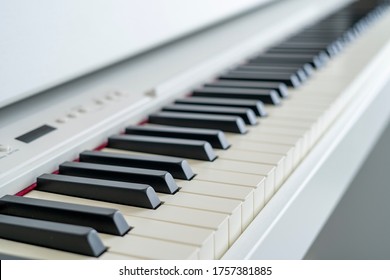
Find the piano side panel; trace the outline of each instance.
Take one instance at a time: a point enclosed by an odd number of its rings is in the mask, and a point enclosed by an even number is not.
[[[390,235],[390,224],[388,218],[390,211],[389,199],[390,195],[389,181],[390,151],[390,124],[389,124],[362,167],[360,169],[345,194],[328,220],[305,256],[305,259],[346,259],[351,260],[358,259],[362,260],[373,259],[390,259],[390,244],[388,240]]]

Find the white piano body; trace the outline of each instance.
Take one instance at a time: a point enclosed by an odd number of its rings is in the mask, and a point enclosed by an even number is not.
[[[215,8],[222,4],[217,1],[208,3],[215,13],[206,13],[200,24],[195,17],[188,21],[189,26],[178,26],[174,20],[164,27],[175,30],[163,35],[164,26],[159,29],[161,37],[149,38],[137,45],[129,38],[120,40],[115,33],[110,38],[105,32],[112,31],[103,29],[105,43],[98,34],[92,34],[89,42],[63,42],[53,30],[48,30],[48,34],[58,39],[52,46],[43,44],[38,56],[25,59],[23,51],[26,47],[39,48],[41,43],[30,36],[31,44],[10,51],[5,40],[5,51],[0,47],[3,62],[0,68],[0,90],[5,93],[0,100],[0,196],[17,193],[34,183],[37,176],[55,171],[61,162],[75,159],[82,150],[95,148],[105,142],[108,136],[121,131],[126,125],[139,123],[150,113],[232,66],[278,42],[287,36],[343,6],[347,1],[335,1],[286,0],[282,1],[244,1],[240,7],[231,6],[222,11]],[[225,254],[223,259],[299,259],[303,258],[386,125],[389,117],[390,92],[390,68],[383,62],[390,59],[389,34],[380,33],[390,26],[390,18],[387,12],[381,21],[374,25],[331,66],[342,74],[336,84],[346,84],[344,93],[346,105],[329,128],[241,236]],[[56,130],[28,144],[17,141],[16,137],[43,125],[53,126]],[[149,17],[156,16],[150,3],[142,5],[144,12],[152,12],[147,18],[139,17],[143,25],[153,20]],[[90,20],[104,20],[104,5],[99,4]],[[16,41],[2,23],[1,28],[12,42]],[[88,14],[82,15],[75,13],[75,17],[88,19]],[[143,26],[137,26],[132,32],[142,31]],[[78,26],[69,26],[68,35]],[[156,26],[149,25],[150,32],[155,31]],[[172,7],[179,3],[166,1]],[[356,65],[350,66],[351,57]],[[345,73],[351,70],[356,68],[355,73]],[[74,37],[80,39],[81,33]]]

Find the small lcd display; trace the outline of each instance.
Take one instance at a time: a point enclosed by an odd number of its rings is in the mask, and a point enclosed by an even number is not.
[[[56,129],[57,128],[48,125],[44,125],[35,129],[20,136],[15,138],[16,139],[25,143],[29,143],[47,134]]]

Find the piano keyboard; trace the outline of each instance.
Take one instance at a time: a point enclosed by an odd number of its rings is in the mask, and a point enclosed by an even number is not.
[[[224,255],[267,204],[353,97],[343,94],[345,89],[370,61],[385,42],[384,38],[373,39],[389,25],[389,16],[382,5],[365,15],[362,10],[353,10],[354,4],[351,5],[263,53],[223,73],[214,81],[208,82],[188,96],[178,98],[151,114],[143,125],[128,125],[123,134],[113,135],[107,139],[107,144],[94,151],[84,151],[74,162],[64,162],[55,173],[38,176],[35,188],[22,197],[8,195],[0,199],[0,252],[5,255],[36,259],[221,259]],[[380,16],[382,20],[367,29],[368,25]]]

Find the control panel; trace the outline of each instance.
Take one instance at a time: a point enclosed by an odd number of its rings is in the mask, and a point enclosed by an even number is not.
[[[120,132],[125,125],[136,123],[143,119],[148,112],[147,108],[152,104],[152,98],[142,94],[131,94],[122,90],[108,89],[85,94],[48,107],[27,118],[21,119],[0,129],[0,195],[20,192],[22,186],[26,187],[33,183],[35,178],[41,174],[55,171],[60,163],[67,160],[74,160],[81,151],[87,149],[93,149],[102,144],[112,134]]]

